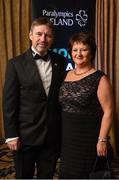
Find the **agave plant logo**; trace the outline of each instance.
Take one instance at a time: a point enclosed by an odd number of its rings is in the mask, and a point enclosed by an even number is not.
[[[88,16],[85,11],[86,10],[79,10],[79,13],[75,15],[76,17],[76,21],[77,21],[79,26],[81,27],[86,26],[87,20],[88,20]]]

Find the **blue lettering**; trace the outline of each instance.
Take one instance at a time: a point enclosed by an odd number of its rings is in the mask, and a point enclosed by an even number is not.
[[[62,48],[58,50],[58,53],[64,56],[65,57],[67,57],[67,50],[63,48]]]

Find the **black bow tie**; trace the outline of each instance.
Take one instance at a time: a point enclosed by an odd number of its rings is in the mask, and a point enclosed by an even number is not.
[[[43,56],[38,55],[40,54],[36,54],[32,57],[36,60],[41,59],[45,61],[48,61],[48,54],[47,54]]]

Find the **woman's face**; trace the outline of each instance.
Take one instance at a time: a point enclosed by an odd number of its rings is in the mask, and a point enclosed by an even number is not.
[[[90,65],[91,63],[91,59],[92,57],[89,46],[85,44],[78,42],[74,42],[74,44],[73,44],[71,53],[72,57],[73,60],[76,65]]]

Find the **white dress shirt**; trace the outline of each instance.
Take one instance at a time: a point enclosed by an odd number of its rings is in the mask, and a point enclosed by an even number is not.
[[[48,95],[51,83],[52,74],[52,70],[51,61],[50,60],[46,61],[45,61],[41,59],[37,59],[39,60],[35,60],[37,65],[38,70],[41,77],[44,88],[47,95]]]

